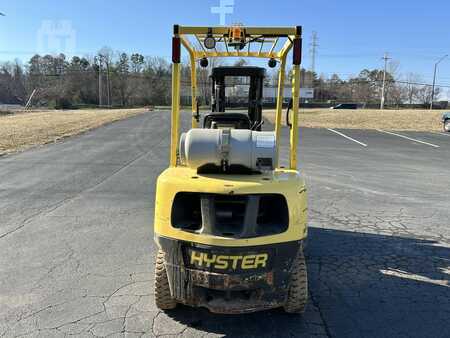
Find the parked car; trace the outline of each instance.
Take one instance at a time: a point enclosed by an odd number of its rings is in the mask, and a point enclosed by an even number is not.
[[[443,114],[442,119],[443,127],[444,131],[449,132],[450,132],[450,112],[447,112]]]
[[[338,104],[335,106],[331,107],[331,109],[357,109],[358,107],[358,105],[353,103],[341,103],[343,104]]]

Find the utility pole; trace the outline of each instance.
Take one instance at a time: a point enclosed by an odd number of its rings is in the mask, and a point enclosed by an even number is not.
[[[437,71],[437,67],[441,61],[442,62],[448,55],[445,55],[442,57],[435,63],[434,68],[434,73],[433,80],[431,97],[430,110],[434,109],[433,108],[433,104],[435,93],[435,87]]]
[[[110,100],[111,98],[110,81],[110,77],[109,70],[110,72],[109,66],[110,68],[109,59],[109,54],[99,54],[100,64],[100,72],[101,74],[102,66],[103,59],[106,67],[106,81],[107,101],[107,105],[109,108],[111,104]],[[100,74],[99,76],[99,91],[100,93],[101,82],[100,78],[101,76]]]
[[[99,95],[98,102],[100,108],[102,105],[102,76],[101,72],[102,70],[102,65],[101,56],[97,58],[99,63],[98,68],[98,97]]]
[[[382,110],[384,109],[385,99],[386,80],[387,66],[387,61],[392,58],[388,57],[388,53],[387,52],[383,55],[385,56],[382,58],[384,61],[384,69],[383,76],[382,91],[381,96],[380,109]]]
[[[110,103],[111,95],[110,84],[109,67],[109,60],[106,60],[106,68],[107,74],[106,72],[107,80],[107,92],[108,108],[111,108],[111,101]]]
[[[315,68],[317,52],[317,47],[319,46],[317,42],[318,42],[317,33],[318,32],[314,31],[312,33],[310,47],[311,62],[310,71],[313,73],[315,73]]]

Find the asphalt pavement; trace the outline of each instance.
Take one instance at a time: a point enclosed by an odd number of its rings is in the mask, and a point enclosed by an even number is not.
[[[450,327],[450,136],[443,133],[400,132],[332,129],[300,129],[300,169],[308,181],[310,228],[307,248],[310,300],[304,316],[288,315],[278,310],[238,316],[214,315],[205,310],[184,307],[165,313],[155,309],[153,292],[153,266],[156,248],[153,242],[153,209],[156,177],[167,166],[170,124],[168,112],[153,112],[114,123],[63,141],[0,158],[0,337],[62,337],[70,335],[84,337],[224,336],[229,337],[449,337]],[[287,162],[287,128],[283,133],[282,159]],[[188,115],[183,120],[187,126]]]

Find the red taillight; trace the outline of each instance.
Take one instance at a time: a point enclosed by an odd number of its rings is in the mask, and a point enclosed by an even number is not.
[[[178,37],[173,37],[172,42],[172,62],[175,63],[180,63],[181,57],[181,45],[180,38]]]
[[[293,64],[296,65],[300,65],[301,63],[302,44],[302,39],[300,38],[296,38],[294,39],[293,52]]]

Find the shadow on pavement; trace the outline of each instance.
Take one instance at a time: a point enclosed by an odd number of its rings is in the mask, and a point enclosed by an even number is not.
[[[245,315],[214,315],[203,309],[195,309],[182,306],[166,314],[179,322],[202,331],[232,337],[284,337],[289,336],[302,337],[321,336],[346,337],[447,337],[450,330],[450,291],[449,283],[450,265],[450,248],[439,246],[435,241],[389,236],[377,235],[327,229],[310,228],[307,252],[310,287],[310,301],[306,312],[303,316],[289,315],[280,310],[275,310]]]

